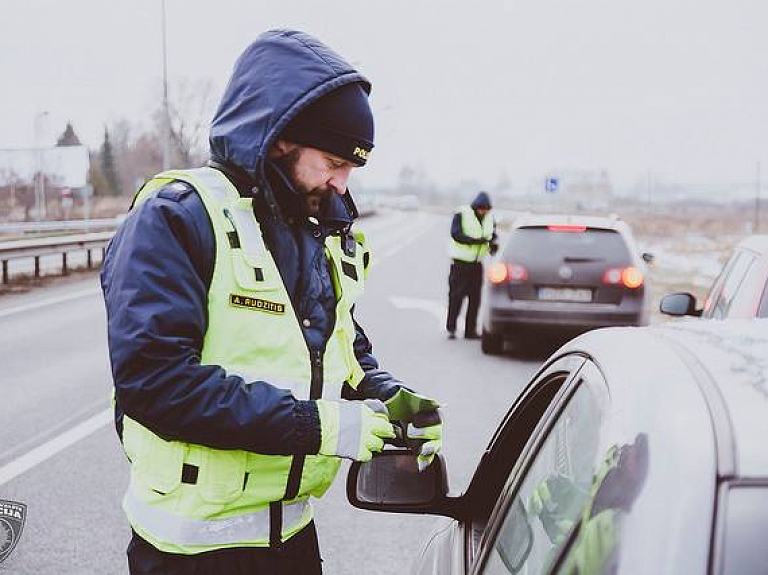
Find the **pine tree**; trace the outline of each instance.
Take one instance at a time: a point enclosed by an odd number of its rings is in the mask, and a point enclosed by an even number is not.
[[[104,140],[101,149],[101,170],[106,182],[108,194],[117,196],[121,195],[120,182],[118,177],[112,145],[109,139],[109,132],[105,126],[105,131]]]
[[[77,146],[82,145],[72,126],[71,122],[67,122],[66,128],[62,134],[57,141],[57,146]]]

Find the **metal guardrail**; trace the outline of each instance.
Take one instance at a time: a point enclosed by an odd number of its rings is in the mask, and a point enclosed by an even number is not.
[[[41,274],[40,257],[60,254],[62,258],[61,273],[66,274],[68,270],[67,253],[75,251],[85,251],[87,255],[87,268],[93,268],[92,250],[101,249],[103,262],[104,251],[115,230],[123,218],[119,217],[109,219],[35,222],[12,224],[0,224],[0,233],[22,233],[44,231],[57,231],[71,229],[95,228],[110,229],[108,231],[40,238],[21,239],[5,241],[0,240],[0,261],[2,265],[2,284],[7,284],[10,279],[9,261],[25,258],[34,258],[34,277],[39,278]],[[366,203],[360,210],[360,216],[369,216],[375,214],[375,207]]]
[[[107,244],[115,233],[111,231],[94,233],[69,235],[65,236],[16,240],[0,242],[0,260],[2,264],[2,283],[7,284],[10,278],[9,267],[9,261],[24,258],[34,258],[34,277],[40,277],[40,260],[41,256],[61,254],[62,258],[62,273],[66,274],[68,270],[67,263],[67,253],[75,251],[86,251],[88,268],[93,268],[92,249],[102,249],[102,261]]]
[[[54,231],[64,231],[81,230],[87,232],[90,230],[105,229],[115,230],[121,222],[124,216],[114,218],[79,220],[45,221],[31,222],[0,223],[0,235],[17,234]]]

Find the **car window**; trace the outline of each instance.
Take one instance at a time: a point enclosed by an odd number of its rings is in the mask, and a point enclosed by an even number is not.
[[[765,548],[764,542],[765,534],[768,530],[768,514],[764,503],[768,497],[768,488],[764,485],[742,485],[729,488],[725,502],[724,545],[720,571],[720,575],[763,575],[766,571]]]
[[[604,381],[596,368],[587,369],[587,364],[580,374],[576,389],[559,415],[537,451],[505,513],[503,522],[494,539],[482,572],[489,575],[515,573],[530,575],[547,573],[576,523],[588,501],[589,492],[600,454],[600,428],[604,419],[606,402]]]
[[[763,291],[761,300],[758,309],[756,316],[760,318],[768,318],[768,282],[766,282],[766,285]]]
[[[717,301],[713,302],[710,317],[713,319],[721,319],[727,317],[730,306],[751,265],[755,259],[753,255],[742,251],[737,257],[727,274],[723,282],[721,290],[717,297]]]
[[[612,230],[588,228],[583,231],[551,231],[546,227],[528,227],[515,229],[510,236],[504,252],[506,261],[524,262],[526,257],[533,259],[541,266],[561,264],[564,257],[578,258],[601,259],[610,264],[623,265],[631,262],[630,252],[624,239],[619,232]]]
[[[559,359],[542,369],[523,393],[519,396],[490,441],[489,447],[480,462],[466,493],[472,512],[470,522],[472,547],[470,555],[473,559],[479,547],[481,537],[484,536],[488,520],[502,493],[517,462],[521,457],[528,442],[534,431],[567,381],[576,376],[585,361],[581,355],[573,354]]]

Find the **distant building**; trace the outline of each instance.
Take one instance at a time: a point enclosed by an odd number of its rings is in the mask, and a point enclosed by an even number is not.
[[[16,208],[22,208],[25,221],[35,210],[39,217],[45,217],[50,201],[65,208],[71,207],[73,197],[82,197],[87,193],[90,158],[88,149],[81,144],[69,123],[56,146],[48,148],[14,149],[0,149],[0,219],[13,218]]]
[[[53,148],[0,150],[0,187],[12,185],[34,185],[36,174],[41,173],[45,176],[47,185],[58,188],[83,189],[86,185],[90,164],[88,148],[78,144],[77,146],[58,146]]]

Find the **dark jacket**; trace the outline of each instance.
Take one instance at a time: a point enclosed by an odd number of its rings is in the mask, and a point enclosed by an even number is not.
[[[225,449],[242,449],[269,454],[317,453],[320,441],[319,417],[314,402],[297,400],[288,390],[277,388],[268,381],[246,382],[217,366],[199,364],[207,325],[207,296],[214,268],[215,242],[210,220],[198,194],[188,185],[178,182],[166,186],[133,210],[108,246],[101,277],[108,317],[108,337],[116,395],[116,425],[121,433],[123,412],[163,437]],[[351,197],[333,195],[319,223],[308,220],[300,198],[277,168],[265,158],[271,143],[300,108],[345,82],[360,82],[369,90],[367,81],[326,47],[302,33],[277,31],[263,34],[239,59],[212,124],[210,139],[212,164],[231,179],[242,195],[252,197],[256,215],[300,321],[307,319],[310,327],[302,327],[309,350],[323,350],[335,321],[335,299],[323,246],[328,234],[348,234],[356,213]],[[354,349],[366,375],[357,392],[345,385],[344,396],[350,399],[373,397],[388,399],[399,387],[400,382],[379,368],[364,331],[358,326]]]

